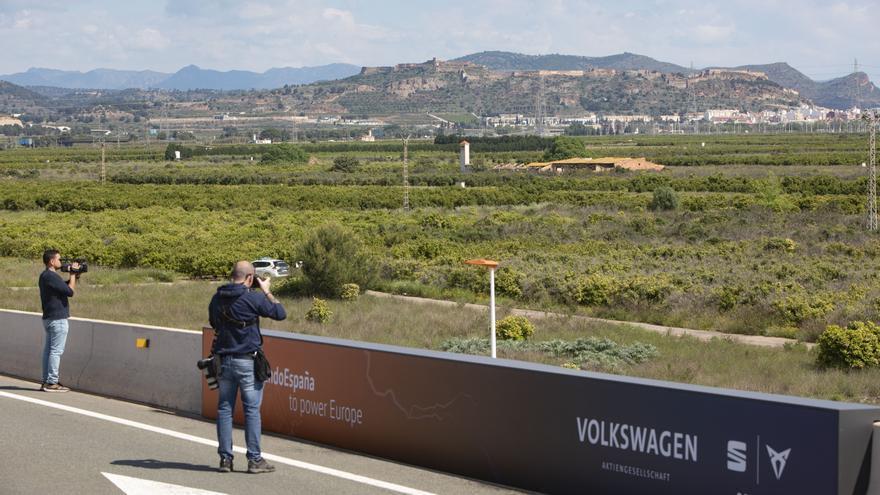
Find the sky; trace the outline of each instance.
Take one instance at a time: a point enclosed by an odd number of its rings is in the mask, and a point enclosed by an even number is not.
[[[880,25],[880,4],[877,0],[827,1],[728,0],[724,1],[644,0],[589,1],[585,0],[345,0],[333,1],[297,0],[0,0],[0,46],[8,47],[0,61],[0,74],[8,74],[36,67],[84,71],[101,68],[173,72],[189,64],[217,70],[243,69],[261,72],[273,67],[300,67],[342,62],[358,65],[390,65],[403,62],[419,62],[432,58],[449,59],[489,49],[532,54],[556,53],[599,57],[628,51],[688,67],[731,66],[785,61],[816,80],[826,80],[852,73],[855,59],[872,80],[880,83],[880,36],[871,33]]]

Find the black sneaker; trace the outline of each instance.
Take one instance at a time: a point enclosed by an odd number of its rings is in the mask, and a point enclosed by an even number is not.
[[[275,467],[267,462],[265,459],[261,458],[257,461],[249,460],[248,463],[248,473],[254,474],[263,473],[267,473],[275,471]]]
[[[42,384],[41,390],[45,392],[68,392],[69,388],[65,387],[58,383],[52,384]]]
[[[221,458],[219,467],[217,472],[223,473],[227,473],[233,471],[233,460],[230,458]]]

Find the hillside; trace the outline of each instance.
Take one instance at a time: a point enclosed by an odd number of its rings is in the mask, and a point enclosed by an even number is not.
[[[880,107],[880,90],[871,82],[866,73],[859,72],[842,77],[823,82],[817,84],[817,96],[813,99],[817,101],[822,101],[824,105],[834,108],[846,108],[853,106],[853,92],[857,93],[859,106],[863,108]]]
[[[682,66],[627,52],[620,54],[603,57],[591,57],[555,54],[547,55],[529,55],[499,51],[486,51],[465,56],[454,60],[458,62],[468,62],[483,65],[492,70],[500,71],[557,70],[612,69],[619,70],[648,70],[671,74],[675,73],[688,74],[694,72]],[[862,107],[871,107],[880,106],[880,91],[868,78],[866,74],[860,73],[822,82],[814,81],[785,62],[768,64],[743,65],[733,69],[757,71],[766,73],[769,80],[785,88],[795,89],[801,96],[812,101],[818,105],[838,109],[852,107],[854,103],[853,95],[857,77],[860,90],[860,101]]]
[[[556,54],[544,55],[529,55],[500,51],[486,51],[460,57],[452,61],[457,62],[468,62],[484,66],[492,70],[506,71],[523,70],[582,70],[592,68],[598,68],[622,70],[635,70],[640,69],[651,70],[666,73],[690,73],[689,69],[672,63],[662,62],[646,56],[626,52],[619,54],[602,57],[592,57]]]
[[[599,70],[580,72],[537,72],[529,71],[501,72],[467,62],[444,62],[434,60],[419,64],[400,64],[396,66],[363,68],[361,74],[343,80],[279,89],[271,92],[287,107],[299,111],[325,113],[345,113],[365,115],[385,115],[397,113],[450,112],[471,112],[481,115],[505,113],[535,114],[537,96],[543,81],[547,115],[575,115],[591,112],[634,114],[673,114],[689,110],[704,110],[708,108],[736,108],[744,110],[755,110],[797,105],[801,100],[777,84],[763,78],[741,74],[706,75],[690,82],[684,75],[645,70]]]
[[[811,100],[818,105],[838,109],[849,108],[855,105],[854,95],[856,86],[859,85],[859,103],[864,108],[880,106],[880,91],[869,79],[866,73],[860,72],[827,81],[818,82],[813,80],[785,63],[775,63],[771,64],[742,66],[737,68],[766,72],[769,79],[785,87],[797,90],[802,96]]]
[[[49,100],[46,97],[23,87],[4,81],[0,80],[0,114],[27,113],[40,113],[45,110],[45,106]]]

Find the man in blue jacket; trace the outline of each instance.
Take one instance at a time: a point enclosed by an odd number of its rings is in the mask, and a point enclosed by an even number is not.
[[[245,261],[238,261],[231,272],[231,282],[218,288],[209,305],[209,320],[216,333],[212,353],[221,360],[221,369],[218,377],[219,391],[217,430],[220,460],[219,472],[229,472],[233,470],[232,429],[234,407],[237,393],[240,388],[245,420],[245,435],[249,473],[261,473],[272,472],[275,468],[262,458],[260,447],[261,423],[260,411],[264,384],[256,379],[254,371],[254,357],[262,342],[259,325],[259,317],[266,317],[276,320],[286,319],[286,312],[270,291],[270,280],[257,279],[252,263]]]
[[[68,320],[70,316],[68,298],[73,297],[78,275],[72,272],[69,279],[66,283],[58,273],[62,265],[59,251],[51,249],[44,252],[43,259],[45,270],[40,274],[38,282],[42,309],[42,321],[45,332],[45,338],[42,359],[42,383],[41,390],[47,392],[66,392],[70,390],[59,383],[59,374],[61,357],[64,351],[69,327]],[[71,268],[75,271],[79,269],[79,263],[73,263]]]

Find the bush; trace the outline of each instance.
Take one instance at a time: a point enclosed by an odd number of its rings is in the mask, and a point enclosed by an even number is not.
[[[562,357],[573,358],[580,363],[598,364],[607,367],[613,367],[620,364],[636,364],[643,363],[659,354],[655,346],[638,342],[628,345],[623,345],[607,338],[588,337],[586,338],[579,338],[573,341],[555,340],[535,343],[538,349],[554,357]]]
[[[496,271],[495,287],[498,294],[514,298],[521,298],[523,294],[522,289],[522,284],[523,274],[515,270],[505,267],[504,267]]]
[[[297,146],[289,144],[279,144],[277,145],[270,145],[263,154],[261,158],[261,162],[266,163],[279,163],[283,162],[292,163],[303,163],[308,161],[308,156],[305,151]]]
[[[830,296],[821,294],[810,295],[800,294],[794,294],[773,302],[772,305],[775,310],[786,322],[797,325],[801,324],[804,320],[821,318],[835,309],[835,303]]]
[[[364,252],[361,242],[353,233],[336,224],[331,224],[320,228],[306,241],[297,258],[303,261],[302,271],[311,293],[328,297],[340,297],[343,284],[352,283],[367,287],[372,279],[371,261]]]
[[[653,193],[653,197],[648,207],[652,210],[674,210],[678,208],[679,201],[676,192],[670,187],[666,186],[662,186],[655,189]]]
[[[845,328],[835,325],[828,326],[818,339],[818,349],[817,362],[818,366],[851,369],[859,369],[880,366],[880,327],[872,322],[853,321]]]
[[[655,357],[659,354],[655,346],[639,342],[628,345],[620,344],[607,338],[586,337],[569,341],[557,339],[546,341],[533,342],[509,340],[498,342],[498,349],[502,351],[525,352],[539,352],[549,357],[566,360],[562,367],[574,369],[586,367],[610,370],[618,370],[623,366],[643,363]],[[440,349],[449,352],[484,355],[489,352],[490,345],[488,339],[480,338],[453,338],[440,343]]]
[[[610,304],[612,300],[618,293],[620,289],[619,283],[612,277],[599,274],[592,274],[585,279],[579,282],[576,289],[576,301],[580,304],[588,306],[598,306]]]
[[[341,299],[347,301],[354,301],[359,297],[360,293],[360,288],[357,284],[351,283],[341,285],[340,296]]]
[[[557,136],[553,141],[549,149],[546,150],[543,157],[545,161],[552,161],[578,157],[584,157],[586,153],[586,149],[583,141],[576,138],[562,136]]]
[[[331,166],[331,171],[336,171],[348,173],[354,172],[359,165],[359,160],[351,156],[344,155],[334,158],[332,168]]]
[[[305,316],[306,320],[313,322],[322,324],[328,322],[332,316],[332,312],[329,307],[328,303],[324,300],[319,298],[313,298],[313,302],[311,307],[307,312]]]
[[[501,340],[512,340],[519,341],[526,340],[534,334],[535,328],[533,324],[524,316],[509,316],[499,321],[496,326],[496,337]]]
[[[778,251],[792,253],[796,251],[797,247],[797,243],[791,239],[774,237],[767,240],[764,245],[764,249],[767,251]]]

